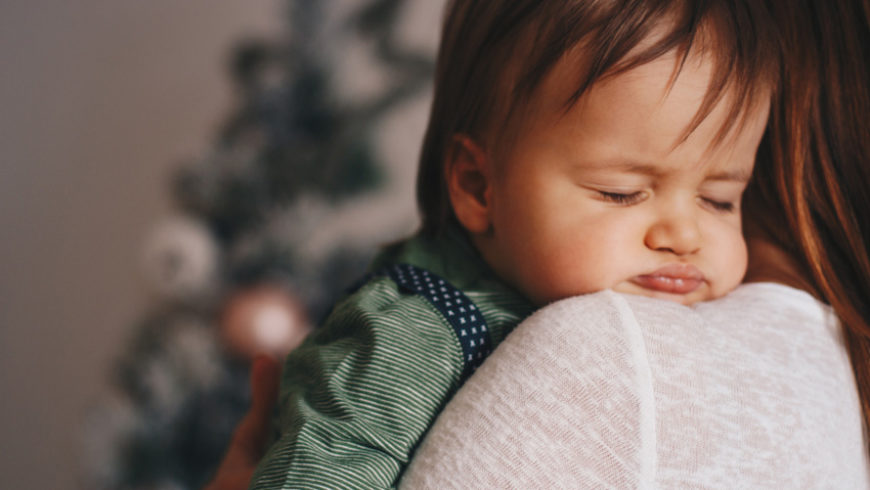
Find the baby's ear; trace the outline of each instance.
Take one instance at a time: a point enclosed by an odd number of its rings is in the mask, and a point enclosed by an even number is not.
[[[453,136],[444,167],[446,183],[452,208],[458,220],[469,233],[478,234],[487,232],[490,228],[491,182],[491,163],[485,151],[470,136],[457,134]]]

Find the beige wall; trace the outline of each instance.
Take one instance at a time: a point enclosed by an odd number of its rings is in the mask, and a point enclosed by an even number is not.
[[[215,124],[228,109],[231,98],[224,62],[230,44],[244,35],[273,29],[280,24],[282,2],[275,0],[243,1],[215,0],[121,0],[4,0],[0,8],[0,288],[0,488],[75,488],[79,422],[92,398],[103,388],[111,360],[118,355],[147,301],[138,266],[142,239],[149,226],[169,211],[167,178],[176,163],[207,148]]]

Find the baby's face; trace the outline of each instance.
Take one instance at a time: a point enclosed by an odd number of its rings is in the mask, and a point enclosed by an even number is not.
[[[567,114],[561,105],[570,91],[568,65],[558,65],[534,100],[535,107],[509,152],[494,163],[489,198],[491,232],[473,237],[476,246],[497,273],[537,304],[608,288],[688,304],[722,296],[739,284],[747,266],[747,252],[741,229],[740,202],[767,119],[767,103],[751,110],[745,126],[735,125],[720,145],[712,145],[730,110],[729,100],[724,98],[685,142],[677,143],[695,115],[706,92],[713,64],[691,56],[670,91],[666,88],[673,69],[673,58],[663,58],[594,85]]]

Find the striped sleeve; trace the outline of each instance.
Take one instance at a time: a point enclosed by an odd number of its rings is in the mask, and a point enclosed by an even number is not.
[[[377,278],[338,305],[322,327],[286,360],[282,382],[279,421],[281,436],[269,450],[252,479],[251,489],[328,488],[387,488],[395,486],[414,449],[446,401],[457,388],[462,369],[461,348],[455,334],[437,312],[421,296],[400,293],[393,282],[386,278]]]

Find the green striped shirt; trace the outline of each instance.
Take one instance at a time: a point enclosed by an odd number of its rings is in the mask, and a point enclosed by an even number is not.
[[[401,291],[389,277],[376,276],[337,304],[327,319],[285,362],[279,404],[280,437],[265,455],[252,479],[251,489],[330,488],[394,488],[413,451],[448,400],[459,387],[463,365],[461,345],[452,327],[425,298]],[[372,271],[393,263],[407,263],[433,272],[464,292],[476,305],[485,318],[494,347],[534,308],[521,296],[498,280],[460,230],[451,228],[442,238],[431,240],[418,236],[387,249],[371,264]]]

